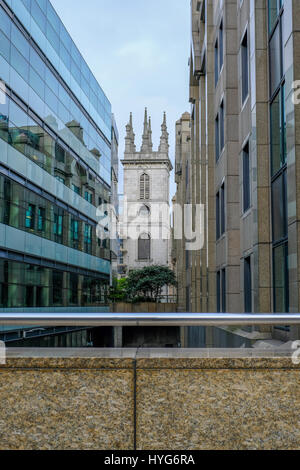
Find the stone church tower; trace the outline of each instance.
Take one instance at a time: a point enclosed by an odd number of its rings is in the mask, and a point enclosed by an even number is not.
[[[124,201],[127,201],[127,211],[130,230],[127,238],[122,241],[122,258],[123,274],[127,274],[131,269],[136,269],[151,265],[161,265],[170,266],[171,250],[170,220],[169,207],[169,179],[172,166],[169,156],[169,147],[166,120],[166,113],[164,113],[163,122],[161,127],[162,131],[158,151],[153,151],[151,120],[147,115],[147,109],[145,110],[144,127],[141,150],[137,152],[135,144],[135,135],[133,130],[132,115],[126,128],[125,149],[123,164],[124,172]]]

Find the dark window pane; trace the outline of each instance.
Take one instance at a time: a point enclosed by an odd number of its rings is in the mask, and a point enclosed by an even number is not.
[[[270,41],[270,91],[271,95],[273,95],[280,82],[281,76],[281,56],[280,33],[280,29],[278,24],[274,33]]]
[[[59,211],[55,213],[54,214],[54,222],[53,226],[54,238],[55,242],[60,243],[62,243],[63,239],[63,216]]]
[[[220,108],[220,151],[222,151],[224,147],[224,104],[222,101]]]
[[[70,273],[70,294],[69,298],[70,304],[77,305],[78,303],[78,275],[73,273]]]
[[[75,219],[71,219],[71,244],[72,248],[77,249],[78,249],[79,245],[79,221]]]
[[[280,169],[282,160],[281,155],[281,111],[280,96],[280,92],[275,98],[270,107],[271,111],[271,156],[272,176]]]
[[[284,84],[281,90],[281,116],[282,121],[281,128],[281,142],[282,160],[282,164],[286,163],[287,155],[287,146],[286,133],[287,125],[286,116],[285,95],[285,86]]]
[[[247,98],[249,90],[249,63],[248,42],[248,37],[247,32],[246,32],[242,42],[241,50],[242,66],[242,102],[244,103],[245,99]]]
[[[84,244],[85,252],[89,254],[93,253],[92,252],[92,226],[88,224],[85,224],[84,229]]]
[[[29,286],[31,285],[27,286],[26,285],[25,296],[25,306],[28,307],[34,307],[34,286]]]
[[[217,292],[217,312],[220,313],[221,309],[221,278],[220,271],[218,271],[217,274],[217,284],[216,288]]]
[[[138,259],[141,260],[149,260],[150,258],[151,253],[150,244],[151,243],[149,235],[141,235],[141,236],[138,241]]]
[[[275,24],[278,14],[278,0],[268,0],[268,4],[269,22],[269,30],[270,32],[273,28]]]
[[[222,277],[221,282],[222,280],[222,288],[221,286],[222,292],[222,312],[226,312],[226,270],[224,269],[222,269],[221,273]]]
[[[38,231],[43,232],[45,231],[45,227],[46,213],[45,209],[41,207],[39,207],[38,210]]]
[[[55,143],[55,157],[57,161],[64,163],[65,161],[65,150],[57,143]]]
[[[219,33],[219,66],[220,72],[223,64],[223,29],[223,25],[222,21],[220,26]]]
[[[216,239],[218,240],[220,237],[220,198],[219,191],[216,196]]]
[[[287,235],[287,227],[286,200],[286,192],[285,171],[284,174],[279,176],[272,184],[272,201],[273,215],[272,219],[273,231],[273,243],[283,238]]]
[[[218,42],[216,42],[215,47],[215,84],[216,86],[218,82],[219,72],[218,62],[219,58],[218,43]]]
[[[34,229],[35,227],[35,205],[31,204],[29,204],[27,209],[26,212],[25,227],[29,229]]]
[[[216,161],[218,161],[220,155],[219,142],[219,118],[217,117],[215,121],[215,151]]]
[[[221,215],[220,225],[221,235],[225,233],[225,188],[224,183],[221,188],[221,205],[220,209]]]
[[[63,303],[63,272],[59,271],[53,271],[52,276],[53,299],[53,306],[61,306]]]
[[[251,313],[252,311],[252,294],[251,289],[252,289],[251,268],[251,257],[247,257],[244,261],[244,308],[246,313]]]
[[[250,166],[249,151],[249,147],[247,143],[243,151],[243,211],[245,212],[249,209],[250,205]]]
[[[273,251],[273,257],[274,263],[273,267],[274,271],[274,311],[283,313],[289,311],[288,291],[288,248],[286,244],[276,247]]]

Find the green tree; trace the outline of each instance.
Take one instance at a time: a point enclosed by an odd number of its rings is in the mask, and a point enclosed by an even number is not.
[[[127,297],[128,279],[126,278],[119,279],[115,278],[114,277],[112,285],[110,289],[109,300],[113,302],[119,302],[126,301]]]
[[[135,270],[130,271],[127,280],[127,296],[129,300],[134,301],[140,300],[143,301],[152,301],[157,302],[162,293],[163,288],[169,286],[176,286],[176,280],[174,272],[169,268],[165,266],[154,265]]]

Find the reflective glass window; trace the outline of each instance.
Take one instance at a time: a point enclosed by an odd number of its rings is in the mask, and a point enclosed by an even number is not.
[[[35,227],[35,205],[31,204],[29,204],[27,209],[26,212],[26,216],[25,227],[29,229],[34,229]]]

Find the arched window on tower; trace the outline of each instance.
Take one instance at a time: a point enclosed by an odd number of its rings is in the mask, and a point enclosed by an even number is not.
[[[140,180],[140,199],[142,200],[146,200],[150,199],[150,176],[145,173],[141,175]]]
[[[141,260],[150,260],[151,254],[151,239],[149,234],[141,234],[138,240],[138,259]]]

